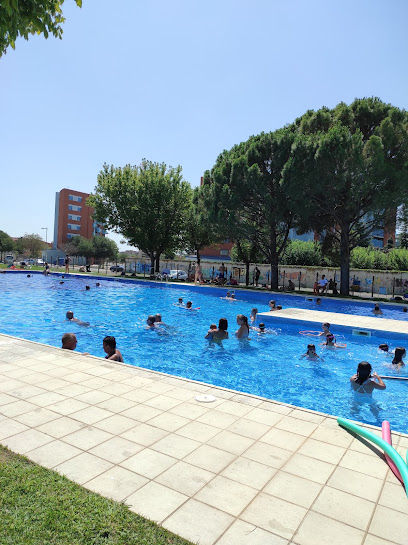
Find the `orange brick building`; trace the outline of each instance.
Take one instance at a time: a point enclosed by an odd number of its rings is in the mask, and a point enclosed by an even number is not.
[[[94,209],[86,205],[86,201],[90,194],[64,188],[60,192],[56,192],[55,211],[54,236],[54,250],[63,244],[69,242],[74,236],[81,236],[90,240],[94,235],[105,236],[104,226],[94,221],[92,217]]]

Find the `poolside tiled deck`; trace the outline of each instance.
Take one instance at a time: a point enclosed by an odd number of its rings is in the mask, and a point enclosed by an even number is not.
[[[388,468],[383,456],[375,447],[339,428],[334,417],[125,365],[0,335],[0,443],[44,466],[53,469],[91,490],[129,505],[130,509],[201,545],[376,545],[408,545],[408,500],[401,485]],[[408,437],[393,434],[394,445],[404,457],[408,446]],[[198,403],[194,397],[204,393],[216,396],[215,403]]]

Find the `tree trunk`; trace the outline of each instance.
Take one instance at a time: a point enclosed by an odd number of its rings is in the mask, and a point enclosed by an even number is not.
[[[153,253],[149,255],[149,256],[151,260],[151,266],[150,275],[152,275],[154,274],[155,266],[155,258],[154,253]]]
[[[245,278],[246,286],[250,285],[249,284],[249,274],[250,266],[250,262],[247,262],[245,263],[246,267],[246,274]]]
[[[340,247],[340,267],[341,271],[340,286],[340,295],[349,295],[350,275],[350,253],[349,236],[349,232],[348,228],[342,228],[341,234]]]
[[[196,260],[197,264],[200,264],[201,260],[200,251],[197,247],[196,252]]]
[[[277,255],[271,257],[270,261],[271,269],[271,289],[274,290],[278,290],[278,279],[279,281],[278,274],[278,260]]]
[[[155,265],[155,272],[158,273],[160,272],[160,260],[161,254],[159,253],[156,254]]]

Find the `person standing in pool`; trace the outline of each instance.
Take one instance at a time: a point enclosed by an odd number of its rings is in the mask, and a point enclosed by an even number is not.
[[[269,305],[270,311],[276,311],[276,304],[275,300],[271,300],[270,302],[269,300]]]
[[[308,344],[307,348],[307,352],[300,357],[303,358],[307,357],[309,360],[313,360],[320,359],[320,357],[316,352],[316,348],[314,344]]]
[[[350,379],[351,386],[355,393],[365,397],[371,397],[372,393],[374,389],[385,390],[386,386],[382,379],[376,372],[372,372],[372,368],[371,364],[365,361],[363,361],[358,364],[357,373],[353,375]]]
[[[396,347],[394,353],[394,357],[392,361],[392,364],[396,366],[398,370],[399,369],[405,366],[405,364],[402,358],[406,356],[406,352],[405,348],[401,347]]]
[[[250,315],[250,319],[251,323],[255,322],[257,317],[258,309],[256,308],[252,308]]]
[[[248,319],[245,315],[241,314],[237,314],[237,324],[240,328],[235,332],[235,336],[239,339],[243,339],[249,337],[249,330]]]
[[[228,328],[228,322],[226,318],[221,318],[219,321],[218,329],[216,328],[215,330],[210,328],[210,329],[205,337],[205,338],[210,340],[219,341],[224,340],[229,338],[229,335],[227,330]]]
[[[372,313],[374,313],[376,315],[382,315],[383,313],[380,308],[378,303],[376,303],[374,309],[372,309]]]
[[[103,349],[106,354],[105,359],[106,359],[119,362],[124,362],[121,352],[116,348],[116,342],[115,337],[111,336],[106,336],[103,340]]]
[[[62,349],[65,349],[74,351],[77,345],[77,339],[74,333],[65,333],[62,337]]]

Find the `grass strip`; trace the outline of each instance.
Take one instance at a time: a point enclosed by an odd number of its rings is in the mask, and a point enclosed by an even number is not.
[[[130,511],[126,505],[105,498],[87,490],[55,472],[44,468],[0,446],[0,541],[3,545],[192,545],[189,541],[175,535],[152,522]]]

